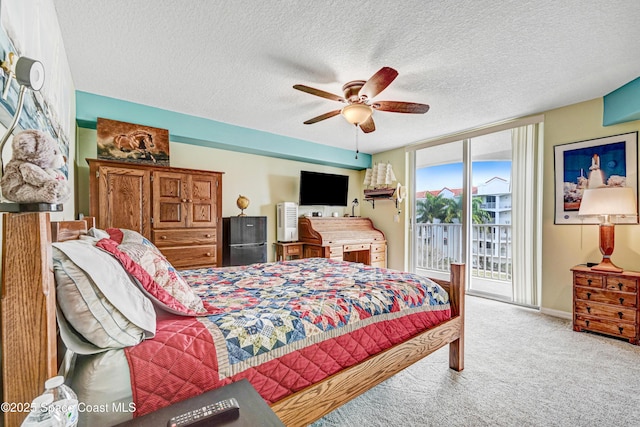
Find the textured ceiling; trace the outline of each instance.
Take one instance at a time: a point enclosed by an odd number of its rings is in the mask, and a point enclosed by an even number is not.
[[[629,0],[447,1],[437,0],[303,1],[107,0],[54,0],[76,89],[241,126],[352,150],[355,143],[354,129],[340,115],[312,125],[302,125],[305,120],[338,108],[343,104],[291,89],[294,84],[303,84],[337,94],[348,80],[367,79],[383,66],[395,67],[400,76],[375,99],[429,103],[432,109],[422,116],[375,111],[376,132],[360,135],[360,151],[374,153],[447,134],[603,96],[640,75],[640,2]]]

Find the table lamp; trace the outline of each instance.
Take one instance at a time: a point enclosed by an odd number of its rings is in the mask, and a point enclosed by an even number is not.
[[[603,260],[597,265],[590,268],[599,271],[622,272],[623,270],[612,263],[610,258],[614,249],[614,232],[615,224],[610,221],[611,216],[637,216],[637,208],[634,189],[630,187],[602,187],[604,188],[584,189],[578,215],[583,216],[601,216],[602,218],[599,228],[599,238],[600,250],[603,255]]]

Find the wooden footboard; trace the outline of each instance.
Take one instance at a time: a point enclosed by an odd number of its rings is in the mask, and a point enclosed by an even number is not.
[[[465,288],[463,264],[452,264],[451,269],[451,283],[438,282],[446,289],[450,296],[452,315],[451,319],[383,352],[373,356],[356,365],[341,371],[322,381],[272,404],[271,407],[287,427],[305,426],[313,422],[433,352],[449,343],[449,367],[460,372],[464,367],[463,349],[464,329],[464,294]]]
[[[41,393],[46,379],[57,374],[55,307],[55,295],[51,251],[51,242],[73,239],[86,232],[93,224],[92,218],[81,221],[67,221],[51,225],[48,213],[4,214],[3,239],[3,256],[1,313],[3,401],[16,404],[28,402]],[[464,368],[463,348],[464,338],[464,264],[454,264],[451,268],[451,283],[442,283],[450,295],[452,314],[451,319],[381,353],[273,404],[272,408],[287,426],[304,426],[316,420],[436,350],[449,344],[449,366],[456,371]],[[19,426],[27,412],[4,412],[4,425],[8,427]]]

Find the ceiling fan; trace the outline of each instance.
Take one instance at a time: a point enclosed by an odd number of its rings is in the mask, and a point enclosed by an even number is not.
[[[399,75],[395,69],[388,67],[383,67],[368,80],[356,80],[348,82],[341,88],[345,96],[340,96],[304,85],[296,84],[293,88],[310,94],[347,104],[343,108],[329,112],[305,121],[304,124],[312,124],[341,114],[350,123],[360,127],[365,134],[375,131],[375,124],[372,117],[373,110],[390,112],[424,114],[429,110],[429,105],[417,103],[396,101],[373,101],[372,99],[381,92]]]

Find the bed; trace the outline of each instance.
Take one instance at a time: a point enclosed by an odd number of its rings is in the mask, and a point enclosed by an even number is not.
[[[207,311],[204,315],[178,316],[174,313],[159,316],[154,338],[144,340],[141,344],[92,356],[83,356],[85,361],[108,354],[123,361],[123,350],[129,363],[111,377],[126,377],[129,372],[140,371],[143,378],[151,368],[130,361],[149,359],[148,349],[191,322],[212,332],[213,347],[206,347],[195,358],[206,359],[208,354],[227,352],[235,357],[213,361],[207,377],[216,384],[179,387],[194,393],[244,378],[250,381],[286,425],[307,425],[430,353],[446,345],[450,345],[450,369],[463,370],[464,308],[464,269],[462,265],[453,265],[451,283],[442,283],[445,293],[429,281],[422,284],[430,292],[403,291],[405,305],[410,306],[410,316],[402,316],[392,307],[384,320],[368,320],[372,312],[382,312],[381,306],[395,307],[394,303],[385,302],[385,290],[360,292],[369,296],[367,302],[339,313],[332,312],[327,316],[309,316],[310,310],[295,296],[288,295],[286,305],[297,307],[296,323],[282,334],[297,337],[292,341],[250,346],[255,354],[244,355],[247,345],[233,346],[227,342],[215,344],[215,335],[234,336],[234,332],[224,326],[231,324],[225,316],[237,311],[215,308],[225,291],[234,301],[251,302],[253,310],[264,305],[257,299],[257,288],[265,287],[271,305],[283,295],[274,296],[273,277],[287,284],[281,289],[290,290],[305,281],[318,288],[330,287],[332,293],[343,291],[334,283],[345,278],[373,277],[362,281],[385,283],[395,277],[409,277],[402,273],[355,264],[319,259],[312,259],[229,269],[196,270],[182,273],[191,286],[200,290],[198,295]],[[40,393],[44,380],[57,372],[60,346],[57,341],[52,271],[52,242],[78,239],[92,225],[85,220],[50,224],[48,214],[5,214],[4,221],[2,326],[4,402],[27,402]],[[331,368],[311,375],[305,366],[291,367],[288,372],[272,368],[294,360],[309,362],[325,343],[351,339],[356,334],[365,335],[364,328],[344,331],[335,323],[358,324],[370,329],[382,326],[392,335],[380,341],[342,347]],[[190,396],[171,391],[147,393],[145,387],[129,386],[132,397],[122,396],[122,405],[132,398],[139,414]],[[23,413],[5,412],[6,425],[18,425]],[[435,301],[435,307],[427,308],[414,304],[416,299]],[[316,329],[327,330],[331,336],[325,342],[316,336]],[[206,289],[207,276],[216,282],[216,294]],[[270,380],[259,370],[275,372],[281,377],[277,380]],[[398,333],[399,325],[410,317],[412,326]],[[89,394],[78,385],[80,399]],[[289,278],[281,277],[284,270],[292,271]],[[88,383],[99,382],[100,372]],[[90,371],[80,367],[78,377]],[[342,279],[333,274],[343,269]],[[254,285],[246,287],[247,276]],[[271,358],[266,350],[272,350],[276,355]],[[307,358],[297,357],[307,350]],[[150,378],[162,375],[155,371]]]

